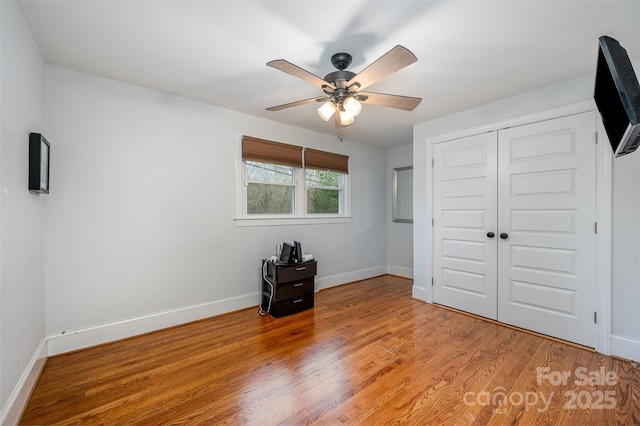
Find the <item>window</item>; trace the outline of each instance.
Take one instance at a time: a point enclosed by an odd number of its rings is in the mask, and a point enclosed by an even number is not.
[[[306,210],[308,214],[340,214],[342,211],[342,190],[343,174],[331,171],[326,171],[311,169],[305,169],[306,179],[306,189],[307,195]]]
[[[305,149],[304,153],[305,161],[305,177],[307,194],[306,201],[306,210],[308,214],[332,214],[337,215],[342,214],[343,210],[342,202],[343,198],[343,189],[348,171],[348,157],[343,155],[311,149]]]
[[[312,223],[342,221],[348,217],[348,156],[260,139],[243,135],[241,153],[241,180],[237,193],[239,198],[237,223],[246,227],[257,224]]]
[[[295,203],[294,167],[250,161],[246,161],[245,166],[246,170],[247,188],[247,214],[293,214]]]

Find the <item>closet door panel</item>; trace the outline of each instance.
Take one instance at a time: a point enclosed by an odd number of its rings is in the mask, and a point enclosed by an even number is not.
[[[496,320],[497,311],[496,276],[497,234],[493,238],[487,237],[488,232],[496,233],[497,180],[496,175],[497,136],[494,132],[441,143],[434,146],[434,274],[434,302]]]
[[[593,320],[595,308],[595,117],[592,112],[498,131],[499,173],[498,217],[499,233],[506,233],[509,237],[498,242],[498,320],[510,324],[589,346],[595,346],[596,329]]]

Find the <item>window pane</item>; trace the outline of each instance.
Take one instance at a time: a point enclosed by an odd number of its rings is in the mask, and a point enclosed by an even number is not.
[[[340,190],[325,189],[309,188],[307,191],[307,213],[312,214],[325,214],[329,213],[338,214],[340,213]]]
[[[295,191],[293,186],[274,185],[266,184],[257,184],[249,183],[247,189],[247,214],[293,214],[294,198]]]
[[[306,182],[308,186],[325,187],[334,187],[339,188],[340,182],[340,178],[341,174],[336,172],[319,170],[311,169],[306,169]]]
[[[265,163],[246,161],[246,173],[248,181],[260,182],[283,183],[293,183],[293,167]]]

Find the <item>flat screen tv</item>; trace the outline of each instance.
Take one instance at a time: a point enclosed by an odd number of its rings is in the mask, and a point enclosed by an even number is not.
[[[634,152],[640,144],[640,86],[627,53],[618,41],[608,36],[601,36],[599,40],[599,52],[598,56],[595,82],[594,99],[601,117],[615,157],[620,157]]]

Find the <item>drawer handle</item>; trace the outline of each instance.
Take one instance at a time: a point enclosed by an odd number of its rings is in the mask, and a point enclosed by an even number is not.
[[[294,284],[293,287],[299,287],[304,285],[304,283],[296,283],[298,284]]]
[[[295,300],[291,303],[298,303],[303,301],[303,299],[298,299],[296,300]]]
[[[297,271],[301,271],[306,270],[306,267],[298,267],[294,269]]]

